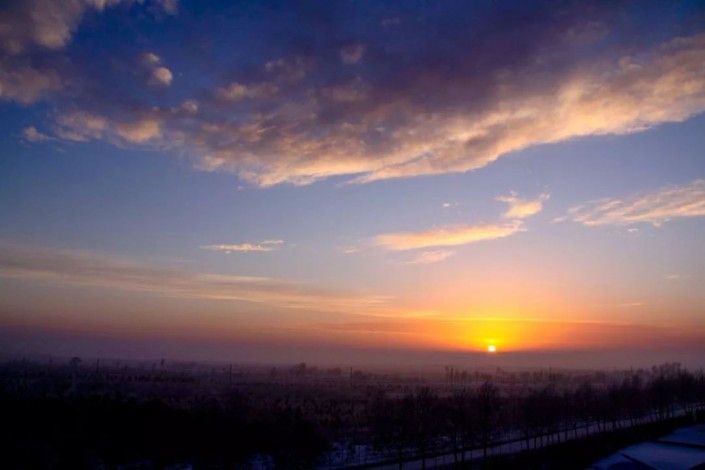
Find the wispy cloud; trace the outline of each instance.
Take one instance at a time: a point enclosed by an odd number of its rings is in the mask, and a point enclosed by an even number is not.
[[[240,83],[234,82],[224,87],[223,87],[218,90],[218,95],[223,98],[229,100],[236,101],[247,98],[251,99],[264,98],[269,97],[277,93],[278,87],[275,85],[267,83],[261,83],[248,85],[244,85]]]
[[[14,2],[4,2],[0,9],[0,100],[12,100],[24,104],[30,104],[60,91],[67,84],[75,81],[70,60],[56,59],[60,55],[62,50],[68,47],[84,16],[92,12],[99,13],[135,3],[144,3],[137,0],[27,0]],[[155,0],[156,10],[175,15],[178,9],[178,0]],[[159,80],[164,81],[168,76],[162,71],[157,74]],[[39,60],[31,60],[37,56],[42,58]]]
[[[491,240],[507,237],[523,230],[521,220],[503,224],[494,224],[488,223],[472,225],[453,225],[415,232],[402,232],[383,234],[374,238],[374,243],[390,250],[408,250],[433,247],[452,246],[458,246],[482,241]]]
[[[166,14],[171,15],[177,15],[179,11],[179,0],[156,0],[155,2]]]
[[[591,226],[614,224],[615,225],[625,225],[637,223],[649,223],[655,226],[659,226],[670,219],[705,216],[705,180],[700,179],[685,185],[665,187],[654,192],[635,194],[622,198],[609,198],[573,208],[569,212],[563,219],[568,219]]]
[[[153,52],[147,52],[142,55],[141,60],[142,67],[149,73],[149,79],[148,83],[151,85],[162,86],[170,86],[173,79],[173,74],[169,69],[161,65],[161,58]]]
[[[455,253],[454,251],[446,250],[440,250],[438,251],[429,251],[423,252],[411,260],[402,264],[412,265],[417,264],[430,264],[439,262],[444,260],[454,255]]]
[[[60,76],[55,70],[46,68],[38,69],[27,66],[9,67],[4,67],[0,60],[0,99],[15,101],[22,104],[31,104],[53,92],[59,90],[62,86],[62,80]]]
[[[30,126],[23,129],[22,134],[25,139],[30,142],[42,142],[56,139],[39,131],[33,126]]]
[[[510,219],[523,219],[534,215],[540,212],[543,208],[543,203],[549,199],[549,195],[545,193],[540,195],[535,199],[521,199],[516,192],[512,191],[508,196],[500,196],[495,199],[498,201],[504,202],[509,205],[509,209],[504,213],[503,217]]]
[[[320,289],[308,285],[269,278],[192,272],[180,268],[159,266],[124,258],[91,252],[34,247],[4,242],[0,242],[0,277],[66,284],[102,287],[115,289],[146,292],[164,296],[227,301],[241,301],[259,303],[285,308],[294,308],[321,311],[336,311],[358,313],[372,312],[387,306],[388,297]]]
[[[131,120],[112,120],[96,114],[81,112],[75,112],[61,116],[58,120],[56,133],[58,137],[65,140],[81,142],[93,139],[104,139],[119,144],[125,143],[134,144],[144,144],[150,141],[154,141],[162,136],[161,122],[157,119],[147,117]]]
[[[59,49],[64,47],[69,43],[83,16],[86,12],[92,10],[103,11],[105,7],[132,3],[134,0],[110,0],[106,1],[84,0],[69,0],[58,2],[51,0],[28,0],[20,2],[9,2],[0,20],[4,24],[14,24],[15,27],[0,28],[0,47],[13,54],[18,54],[34,47],[39,47],[49,49]]]
[[[257,243],[227,244],[219,244],[203,245],[199,247],[204,250],[216,251],[228,253],[235,252],[270,252],[276,250],[278,246],[283,244],[284,240],[264,240],[264,241]]]

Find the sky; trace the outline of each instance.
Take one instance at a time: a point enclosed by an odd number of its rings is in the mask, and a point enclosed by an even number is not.
[[[705,343],[705,5],[701,2],[345,1],[11,0],[0,3],[0,353],[49,354],[251,361],[376,362],[523,360],[615,364],[679,360],[704,366]]]

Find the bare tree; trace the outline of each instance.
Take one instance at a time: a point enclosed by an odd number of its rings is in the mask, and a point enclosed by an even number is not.
[[[476,394],[476,412],[478,428],[483,448],[483,462],[487,464],[487,451],[495,430],[498,414],[502,404],[498,388],[492,383],[488,381],[481,385]]]

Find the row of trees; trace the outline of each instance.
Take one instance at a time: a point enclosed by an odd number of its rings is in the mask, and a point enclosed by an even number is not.
[[[429,388],[422,388],[416,393],[407,395],[399,399],[388,399],[382,392],[378,392],[370,404],[368,419],[371,426],[374,446],[381,452],[392,451],[395,458],[401,462],[406,455],[418,455],[424,460],[430,451],[436,453],[443,450],[451,450],[457,459],[461,451],[477,444],[482,445],[485,455],[497,431],[498,417],[503,405],[498,387],[487,381],[477,390],[463,389],[448,397],[441,398]]]
[[[548,443],[555,443],[643,423],[660,421],[681,414],[694,413],[705,408],[705,379],[702,372],[696,375],[675,365],[669,365],[653,374],[635,373],[624,377],[621,382],[599,387],[587,382],[575,388],[562,390],[551,384],[521,390],[511,389],[503,390],[491,382],[486,382],[477,388],[460,388],[449,394],[438,394],[427,387],[395,399],[378,391],[370,402],[368,417],[375,448],[390,459],[402,460],[405,456],[425,459],[428,454],[453,453],[456,462],[462,462],[465,448],[481,448],[486,460],[488,447],[496,443],[521,440],[525,450],[536,449]]]

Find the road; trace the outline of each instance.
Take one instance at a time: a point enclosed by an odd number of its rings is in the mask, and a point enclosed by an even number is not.
[[[417,470],[447,467],[455,462],[454,453],[450,452],[425,458],[425,466],[422,458],[412,458],[402,463],[401,468],[398,461],[388,461],[377,463],[372,462],[332,468],[380,470]],[[585,426],[579,427],[577,431],[569,430],[567,440],[564,431],[538,436],[537,437],[536,449],[553,444],[578,439],[601,432],[597,424],[592,424]],[[503,442],[489,446],[487,450],[487,456],[515,454],[526,450],[527,440],[522,438]],[[659,413],[653,413],[636,420],[632,425],[632,420],[628,419],[615,422],[615,429],[621,429],[656,421]],[[464,451],[464,460],[468,461],[483,459],[483,448],[474,448]],[[685,409],[676,409],[668,418],[683,416],[687,413]],[[459,451],[457,457],[460,461],[462,455]],[[610,422],[607,426],[611,431],[612,427]],[[532,436],[532,449],[534,449]]]

